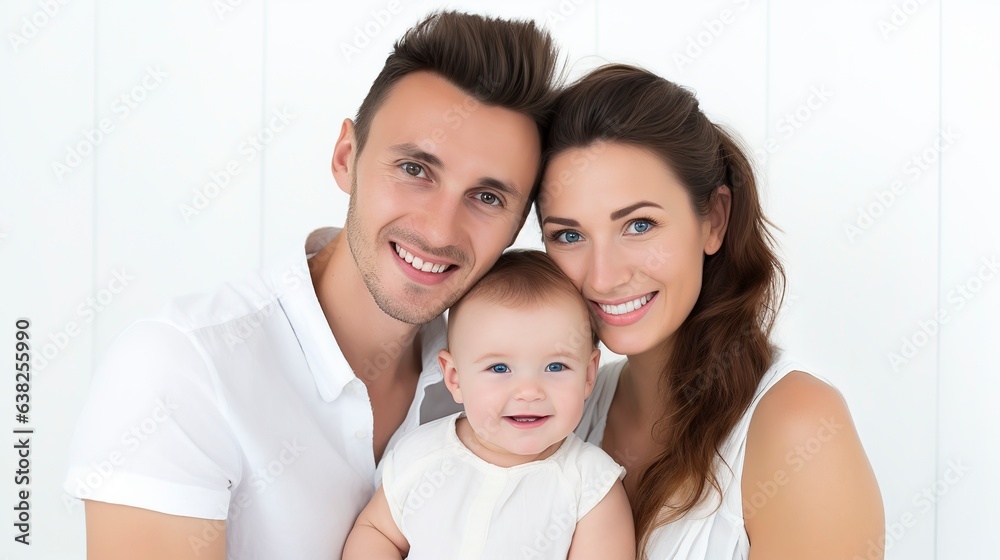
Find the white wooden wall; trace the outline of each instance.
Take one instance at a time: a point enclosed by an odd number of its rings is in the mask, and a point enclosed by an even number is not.
[[[84,559],[83,511],[61,493],[68,443],[94,366],[116,335],[132,320],[157,308],[171,295],[203,290],[267,264],[316,226],[342,224],[348,202],[328,172],[330,155],[342,118],[353,116],[395,37],[432,9],[445,7],[546,21],[564,49],[573,77],[608,60],[638,63],[695,90],[708,114],[738,130],[758,155],[769,214],[778,225],[790,284],[778,337],[784,346],[843,390],[882,487],[888,524],[887,559],[985,558],[1000,518],[999,378],[996,357],[1000,303],[1000,192],[995,168],[1000,120],[1000,4],[991,0],[899,0],[826,2],[783,0],[640,1],[636,0],[521,0],[502,3],[364,0],[352,2],[232,0],[129,2],[122,0],[11,0],[0,6],[0,271],[0,345],[4,371],[12,372],[15,319],[30,318],[36,363],[32,386],[31,546],[13,543],[14,437],[0,444],[1,558]],[[0,384],[1,425],[15,429],[13,373]],[[537,223],[528,223],[518,244],[540,247]]]

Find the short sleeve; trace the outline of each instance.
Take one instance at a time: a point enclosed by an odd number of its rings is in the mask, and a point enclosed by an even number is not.
[[[407,508],[407,502],[429,468],[435,468],[446,474],[452,474],[454,467],[446,450],[449,432],[454,433],[454,423],[458,413],[419,426],[404,436],[399,441],[383,458],[379,467],[382,472],[381,482],[391,515],[398,529],[409,539],[412,536],[407,533],[407,515],[413,515],[412,503]]]
[[[64,489],[74,497],[142,508],[170,514],[209,519],[227,518],[231,487],[239,483],[242,462],[239,447],[226,419],[223,399],[216,394],[215,371],[190,335],[167,323],[155,321],[142,321],[132,325],[116,340],[96,372],[70,448],[69,467]]]
[[[617,481],[625,477],[625,469],[614,461],[607,453],[597,446],[580,441],[581,446],[579,450],[576,463],[579,471],[582,487],[577,520],[581,519],[602,501]]]
[[[382,460],[382,485],[384,494],[393,520],[402,533],[403,521],[403,497],[406,496],[406,492],[401,486],[395,467],[395,450],[391,450],[386,453]]]

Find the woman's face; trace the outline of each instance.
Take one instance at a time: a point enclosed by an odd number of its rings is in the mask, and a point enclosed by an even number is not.
[[[671,337],[692,310],[701,289],[704,256],[718,251],[725,228],[728,206],[720,202],[707,219],[697,216],[688,194],[674,173],[655,155],[630,145],[599,143],[592,146],[567,150],[553,158],[546,170],[539,202],[546,250],[588,300],[596,316],[598,334],[609,349],[618,354],[637,355],[656,348]]]

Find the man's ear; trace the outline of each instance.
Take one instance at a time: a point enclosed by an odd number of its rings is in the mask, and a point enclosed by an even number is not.
[[[355,171],[353,168],[355,157],[355,130],[354,123],[349,119],[344,119],[339,137],[335,145],[331,165],[333,175],[340,189],[346,193],[351,195],[351,173]]]
[[[459,404],[463,403],[459,381],[458,371],[455,366],[453,357],[446,349],[442,349],[438,356],[439,364],[444,375],[444,382],[446,387],[452,395],[455,402]]]
[[[586,379],[585,393],[584,397],[588,399],[591,394],[596,381],[596,376],[599,365],[601,352],[599,348],[594,348],[587,366]]]
[[[728,225],[731,210],[732,196],[728,186],[722,185],[717,188],[712,197],[712,206],[703,226],[707,234],[704,246],[704,252],[708,255],[713,255],[721,248]]]

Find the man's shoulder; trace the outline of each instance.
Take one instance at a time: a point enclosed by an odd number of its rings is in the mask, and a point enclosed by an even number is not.
[[[270,270],[265,269],[255,271],[238,280],[223,283],[207,291],[193,293],[176,296],[170,299],[155,313],[146,319],[170,324],[182,332],[189,333],[212,327],[223,327],[228,324],[240,323],[252,317],[269,314],[274,311],[282,294],[281,290],[277,289]]]

